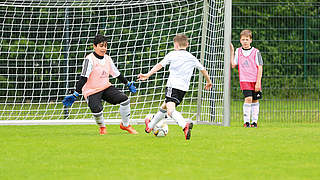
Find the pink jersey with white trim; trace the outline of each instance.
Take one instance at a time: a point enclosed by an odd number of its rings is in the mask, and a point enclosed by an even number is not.
[[[239,77],[240,83],[243,82],[256,82],[257,80],[258,71],[258,67],[255,61],[255,57],[256,55],[257,49],[254,48],[249,56],[244,56],[242,52],[242,48],[239,48],[238,51],[238,63]]]
[[[109,56],[105,56],[104,59],[107,62],[103,64],[98,63],[98,60],[92,53],[86,57],[90,60],[92,60],[93,66],[92,65],[92,70],[85,85],[83,86],[82,91],[83,95],[87,100],[87,97],[91,95],[101,91],[111,86],[112,85],[109,81],[109,75],[114,75],[114,71],[111,67],[110,61],[111,61]]]

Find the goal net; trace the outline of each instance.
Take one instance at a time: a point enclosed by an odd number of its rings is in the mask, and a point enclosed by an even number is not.
[[[133,1],[100,1],[96,0],[88,1],[30,0],[6,1],[0,2],[0,114],[0,120],[33,120],[81,120],[92,119],[92,115],[83,97],[79,98],[68,111],[62,105],[63,98],[73,90],[81,72],[84,57],[93,51],[92,42],[94,37],[98,34],[102,34],[108,37],[108,53],[111,57],[122,74],[130,80],[136,80],[139,73],[146,73],[169,52],[173,50],[173,37],[179,33],[185,33],[189,38],[189,44],[188,51],[198,58],[208,71],[213,82],[213,89],[209,91],[204,90],[205,81],[196,69],[191,80],[190,89],[186,95],[182,104],[177,109],[182,112],[184,117],[192,120],[219,123],[223,120],[224,46],[224,0],[211,1],[195,0],[169,0],[159,1],[155,0]],[[127,94],[131,101],[131,118],[134,123],[144,118],[146,114],[156,113],[165,98],[165,87],[169,72],[167,66],[144,82],[136,82],[137,94],[131,94],[127,88],[116,79],[111,79],[112,83]],[[119,106],[104,103],[104,116],[107,120],[120,119]]]

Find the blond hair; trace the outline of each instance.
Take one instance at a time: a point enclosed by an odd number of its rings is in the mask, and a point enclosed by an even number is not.
[[[250,37],[251,40],[252,38],[252,31],[247,29],[246,29],[242,31],[241,30],[240,37],[241,38],[243,36]]]
[[[184,34],[178,34],[174,37],[173,41],[174,39],[174,42],[178,43],[178,45],[182,48],[184,48],[188,46],[188,37]]]

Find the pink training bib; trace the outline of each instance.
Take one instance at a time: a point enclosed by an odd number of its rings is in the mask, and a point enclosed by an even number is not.
[[[110,62],[108,58],[105,58],[109,56],[105,56],[103,60],[107,62],[103,64],[101,64],[97,61],[100,61],[92,54],[91,54],[86,57],[92,60],[93,64],[92,70],[86,83],[82,89],[83,96],[87,99],[87,97],[91,95],[101,91],[111,86],[111,84],[109,81],[109,75],[114,73],[111,67]]]
[[[238,51],[238,68],[239,72],[240,88],[242,90],[254,90],[255,84],[255,83],[257,80],[258,71],[258,67],[255,61],[257,51],[258,50],[254,48],[249,56],[244,56],[242,52],[242,48],[239,48]]]
[[[255,61],[255,60],[257,49],[254,48],[249,56],[244,56],[241,48],[239,48],[238,52],[238,56],[239,64],[238,62],[239,76],[240,82],[256,82],[258,73],[258,67]]]

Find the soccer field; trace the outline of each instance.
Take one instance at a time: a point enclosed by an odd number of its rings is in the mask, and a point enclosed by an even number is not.
[[[196,125],[193,130],[191,141],[186,141],[180,128],[176,125],[170,125],[168,137],[158,138],[144,132],[144,126],[140,125],[134,126],[141,133],[137,135],[131,135],[119,129],[118,125],[108,125],[108,135],[102,136],[98,135],[98,128],[93,125],[70,125],[68,126],[0,126],[0,179],[318,179],[320,175],[320,140],[320,127],[312,125],[296,128],[261,127],[257,128],[229,127],[221,127],[205,125]]]

